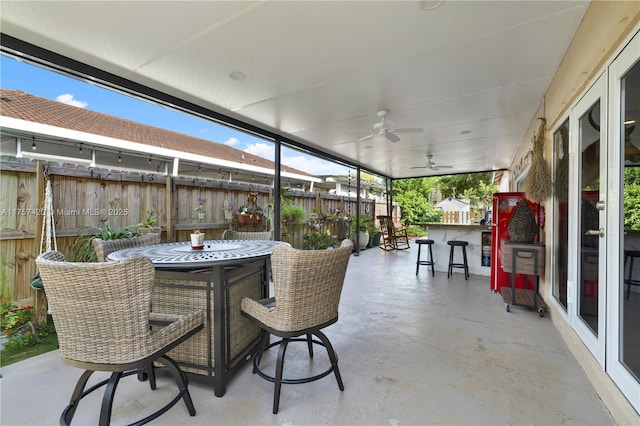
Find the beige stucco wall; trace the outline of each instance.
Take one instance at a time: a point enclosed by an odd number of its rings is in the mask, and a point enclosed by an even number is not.
[[[510,170],[512,178],[517,178],[516,172],[526,166],[532,146],[532,138],[539,125],[538,117],[544,116],[547,120],[547,129],[545,155],[547,162],[550,158],[552,137],[550,130],[566,118],[568,111],[610,63],[640,27],[640,1],[594,1],[590,5],[549,87],[544,100],[532,122]],[[618,424],[640,424],[640,417],[611,379],[590,353],[570,325],[564,319],[553,303],[548,303],[550,307],[550,315],[555,325]],[[551,289],[548,269],[541,287],[541,292],[546,301],[551,301]],[[551,227],[547,225],[544,237],[546,241],[551,241]],[[544,205],[549,215],[553,210],[548,201]],[[550,253],[548,249],[546,262],[550,264]]]

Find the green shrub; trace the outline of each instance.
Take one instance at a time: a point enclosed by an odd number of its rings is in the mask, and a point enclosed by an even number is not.
[[[409,236],[423,237],[427,235],[427,233],[422,227],[414,225],[410,225],[407,229],[407,232]]]
[[[56,333],[52,325],[34,318],[34,308],[28,305],[19,307],[4,298],[0,304],[0,326],[5,335],[9,338],[4,344],[5,349],[16,349],[28,347],[38,344],[42,338],[48,337],[52,333]]]
[[[105,240],[110,240],[132,238],[139,236],[138,230],[127,227],[116,228],[112,229],[109,225],[102,227],[91,227],[83,228],[72,243],[69,249],[69,261],[74,262],[97,262],[97,256],[93,248],[92,243],[93,239],[98,238]]]
[[[288,204],[284,205],[281,205],[281,218],[284,223],[298,223],[303,222],[306,216],[306,212],[302,207],[292,204]]]

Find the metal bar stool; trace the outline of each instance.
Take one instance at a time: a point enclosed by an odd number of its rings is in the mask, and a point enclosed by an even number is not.
[[[434,268],[434,264],[432,250],[432,245],[434,244],[434,240],[428,239],[421,239],[423,238],[415,240],[415,242],[418,246],[418,253],[416,265],[416,275],[418,275],[419,270],[419,266],[423,265],[424,266],[431,266],[432,276],[435,276]],[[428,260],[421,260],[420,255],[421,257],[421,245],[425,244],[428,245]]]
[[[627,284],[627,294],[625,298],[630,299],[631,285],[640,285],[640,280],[633,280],[634,261],[636,258],[640,258],[640,251],[634,250],[624,250],[624,270],[626,273],[626,269],[627,263],[630,259],[628,274],[624,279],[624,283]]]
[[[460,268],[464,269],[465,279],[469,279],[469,272],[467,258],[466,250],[466,246],[468,246],[468,241],[451,240],[446,243],[451,246],[448,269],[448,279],[453,273],[453,268]],[[454,251],[455,247],[462,247],[463,263],[454,263]]]

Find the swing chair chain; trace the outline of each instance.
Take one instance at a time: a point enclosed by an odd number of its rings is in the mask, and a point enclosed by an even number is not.
[[[47,163],[43,163],[43,174],[45,179],[48,179],[50,175],[49,166],[49,164]]]

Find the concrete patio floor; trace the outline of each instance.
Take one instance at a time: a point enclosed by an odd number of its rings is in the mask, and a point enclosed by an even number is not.
[[[346,391],[340,392],[333,375],[309,384],[283,385],[279,414],[271,414],[273,385],[252,374],[249,363],[229,383],[224,397],[218,399],[207,385],[192,381],[189,387],[198,413],[190,418],[182,402],[151,424],[164,425],[306,425],[537,424],[607,425],[615,423],[549,318],[539,318],[536,312],[516,306],[507,314],[500,295],[490,291],[488,277],[472,275],[467,282],[459,271],[450,280],[440,271],[433,278],[425,266],[415,275],[416,245],[409,250],[393,252],[370,248],[351,258],[340,307],[340,320],[325,330],[338,355]],[[56,425],[81,371],[61,364],[57,350],[19,363],[2,368],[0,423],[4,425]],[[140,419],[174,395],[175,387],[167,378],[159,377],[158,390],[151,392],[146,382],[138,382],[133,376],[122,380],[114,402],[113,424],[123,424]],[[81,403],[73,424],[97,424],[101,392],[96,392]],[[292,346],[287,353],[285,371],[307,371],[308,357],[304,355],[294,360],[296,351]],[[319,364],[327,360],[319,347],[312,363]]]

